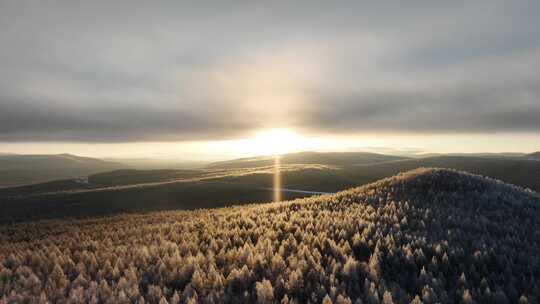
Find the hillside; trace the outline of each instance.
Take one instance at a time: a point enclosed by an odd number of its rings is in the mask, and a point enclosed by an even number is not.
[[[529,157],[536,158],[540,159],[540,151],[536,152],[532,153],[526,155]]]
[[[257,168],[206,171],[176,170],[119,170],[89,176],[87,180],[62,180],[32,185],[0,189],[0,223],[4,222],[23,221],[50,218],[75,217],[86,217],[100,215],[108,215],[123,212],[134,212],[176,209],[185,210],[201,208],[214,208],[250,202],[265,202],[272,199],[273,167],[259,167]],[[280,168],[282,176],[299,174],[303,180],[321,179],[322,166],[312,165],[285,165]],[[288,192],[283,194],[284,200],[311,195],[304,193]],[[330,178],[334,183],[336,178]]]
[[[523,158],[509,157],[505,158],[485,157],[443,156],[409,159],[398,161],[371,165],[359,166],[345,168],[347,175],[354,179],[367,179],[370,181],[394,175],[400,172],[411,170],[421,167],[442,167],[465,171],[495,178],[517,185],[530,188],[536,191],[540,191],[540,179],[536,178],[540,175],[540,163],[536,161]]]
[[[359,164],[369,164],[406,159],[406,157],[379,154],[375,153],[361,152],[300,152],[281,155],[279,161],[283,164],[317,164],[324,165],[343,166]],[[245,158],[213,163],[207,167],[211,168],[218,168],[222,169],[241,168],[268,166],[273,165],[275,160],[275,156],[261,156],[257,157]]]
[[[0,189],[0,222],[49,218],[76,217],[86,217],[100,215],[108,215],[124,212],[134,212],[164,210],[187,210],[201,208],[214,208],[249,202],[265,202],[272,199],[273,176],[273,166],[231,169],[180,170],[121,170],[91,175],[87,181],[71,180],[63,180],[21,187]],[[296,190],[292,191],[282,190],[283,199],[292,199],[310,196],[314,192],[335,192],[365,184],[403,172],[421,167],[443,167],[466,171],[499,179],[505,182],[540,191],[540,161],[523,158],[494,158],[446,156],[440,156],[420,159],[407,159],[371,164],[364,164],[339,167],[316,165],[280,165],[282,188]]]
[[[336,194],[280,203],[208,210],[152,213],[73,221],[49,221],[0,226],[0,294],[4,302],[21,303],[25,301],[59,302],[65,299],[78,303],[89,302],[129,303],[143,300],[147,303],[308,303],[532,303],[539,300],[540,266],[540,199],[537,194],[496,180],[447,169],[420,169]]]
[[[60,179],[73,178],[110,170],[119,169],[125,166],[118,163],[104,161],[99,159],[77,156],[69,154],[45,155],[29,155],[7,154],[0,154],[0,187],[16,186],[20,185],[38,183]]]

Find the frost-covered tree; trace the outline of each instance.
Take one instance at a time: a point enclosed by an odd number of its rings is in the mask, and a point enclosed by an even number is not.
[[[287,202],[207,210],[135,214],[80,220],[56,220],[0,225],[0,303],[268,303],[415,303],[539,303],[540,296],[540,199],[538,194],[483,177],[445,169],[421,169],[337,194]]]
[[[261,304],[268,304],[273,303],[274,295],[274,291],[271,282],[265,279],[261,282],[257,282],[256,285],[257,302]]]

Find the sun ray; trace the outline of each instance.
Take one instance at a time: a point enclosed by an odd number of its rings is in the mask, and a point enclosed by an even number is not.
[[[281,182],[280,161],[280,156],[276,154],[274,157],[274,168],[273,189],[274,197],[272,201],[277,202],[281,201]]]

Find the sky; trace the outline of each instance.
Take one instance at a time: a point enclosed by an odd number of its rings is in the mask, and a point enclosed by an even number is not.
[[[540,148],[540,2],[519,0],[461,1],[407,1],[407,5],[378,1],[65,1],[0,1],[0,152],[27,153],[72,153],[90,156],[214,158],[306,150],[353,150],[373,148],[435,152],[533,152]]]

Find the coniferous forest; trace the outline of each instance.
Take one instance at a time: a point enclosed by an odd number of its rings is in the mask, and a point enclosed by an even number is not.
[[[76,220],[51,220],[0,226],[0,303],[360,303],[538,303],[540,296],[540,199],[537,193],[477,175],[445,169],[419,169],[333,195],[319,196],[287,202],[203,210],[158,212]]]
[[[398,304],[540,304],[540,0],[432,1],[339,1],[317,0],[274,1],[0,0],[0,304]]]

